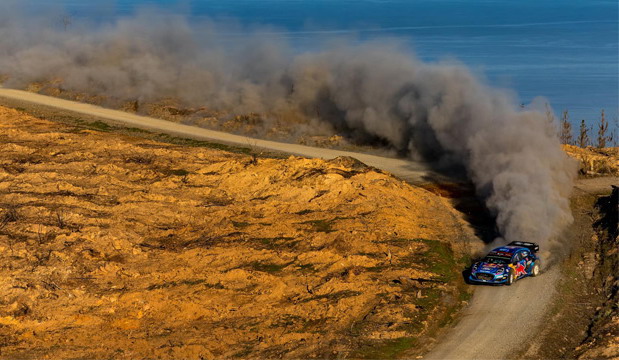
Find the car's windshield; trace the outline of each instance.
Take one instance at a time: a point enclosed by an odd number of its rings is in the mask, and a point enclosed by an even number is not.
[[[510,258],[505,257],[491,256],[487,256],[483,261],[487,263],[494,264],[505,264],[509,263]]]

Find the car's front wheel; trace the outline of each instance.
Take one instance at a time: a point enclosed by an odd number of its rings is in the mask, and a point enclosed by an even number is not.
[[[510,270],[509,273],[508,278],[506,284],[508,286],[513,284],[515,280],[515,277],[513,271]]]
[[[533,276],[534,277],[539,275],[540,271],[540,269],[539,264],[535,263],[531,272],[531,276]]]

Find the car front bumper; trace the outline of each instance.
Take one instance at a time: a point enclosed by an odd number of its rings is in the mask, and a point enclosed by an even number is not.
[[[469,280],[473,282],[492,284],[502,284],[507,282],[508,280],[508,274],[504,274],[498,275],[487,273],[471,273],[470,277],[469,275]],[[484,275],[486,275],[486,278],[484,276],[480,277],[478,277],[479,274]],[[491,275],[492,276],[491,280],[487,275]]]

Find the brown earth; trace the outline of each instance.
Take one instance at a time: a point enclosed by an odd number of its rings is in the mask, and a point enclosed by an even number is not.
[[[0,356],[6,358],[155,358],[290,357],[391,357],[411,348],[423,348],[423,337],[450,320],[456,308],[465,303],[467,293],[460,288],[463,248],[475,235],[446,199],[346,157],[328,161],[300,158],[266,159],[201,147],[178,146],[130,136],[83,129],[35,118],[18,111],[0,107]]]

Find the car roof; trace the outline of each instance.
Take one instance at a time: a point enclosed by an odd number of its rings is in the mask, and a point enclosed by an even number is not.
[[[493,249],[489,254],[490,255],[505,256],[510,256],[521,250],[526,248],[515,246],[504,246]]]

